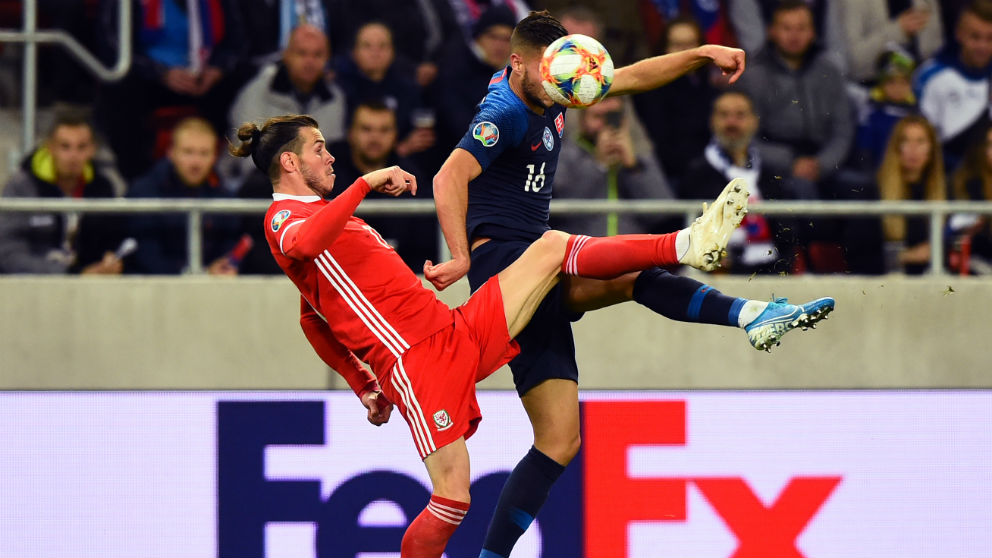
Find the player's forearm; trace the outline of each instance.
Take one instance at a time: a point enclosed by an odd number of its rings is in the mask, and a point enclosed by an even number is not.
[[[371,189],[364,179],[360,178],[335,199],[308,218],[300,225],[287,230],[284,242],[284,253],[289,257],[302,260],[310,260],[322,251],[328,248],[343,230],[348,220]]]
[[[376,377],[364,367],[353,353],[336,341],[325,321],[315,314],[301,316],[301,325],[306,337],[315,351],[322,360],[344,378],[356,395],[360,397],[366,392],[379,389]]]
[[[448,247],[453,259],[469,259],[469,241],[466,230],[466,220],[468,200],[468,184],[453,177],[443,167],[434,180],[434,199],[439,222]]]
[[[707,54],[709,45],[704,45],[696,48],[644,59],[616,70],[613,83],[608,95],[618,95],[638,93],[658,88],[684,75],[709,63],[713,58]]]

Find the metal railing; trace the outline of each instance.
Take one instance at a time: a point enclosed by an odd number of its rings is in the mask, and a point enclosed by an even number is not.
[[[0,212],[40,212],[130,214],[151,213],[187,213],[187,234],[190,273],[202,273],[202,219],[204,214],[264,214],[271,202],[267,200],[125,199],[66,199],[0,198]],[[766,215],[817,216],[880,216],[887,215],[924,216],[929,219],[931,256],[929,274],[940,276],[946,273],[942,264],[944,260],[943,225],[946,218],[953,214],[979,214],[992,215],[992,202],[945,201],[941,202],[901,201],[828,202],[814,201],[764,201],[749,207],[750,213]],[[688,223],[700,213],[702,201],[672,200],[554,200],[551,205],[553,214],[584,215],[610,213],[644,215],[683,215]],[[365,200],[359,208],[356,215],[435,215],[434,203],[429,200]],[[449,257],[443,238],[439,235],[442,260]]]
[[[22,30],[0,29],[0,43],[11,42],[21,42],[25,44],[22,85],[23,90],[22,99],[22,153],[27,153],[34,147],[37,97],[37,45],[46,43],[62,45],[88,69],[103,81],[115,81],[124,77],[130,68],[132,56],[131,43],[132,18],[132,0],[120,0],[118,11],[118,60],[112,68],[107,68],[70,34],[59,30],[37,30],[37,0],[25,0],[23,4]]]

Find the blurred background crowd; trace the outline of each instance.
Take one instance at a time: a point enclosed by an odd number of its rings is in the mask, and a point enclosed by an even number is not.
[[[709,65],[660,89],[627,98],[610,98],[586,110],[570,110],[554,191],[555,198],[616,199],[712,199],[732,176],[747,179],[755,205],[764,200],[992,200],[992,126],[989,83],[992,76],[992,0],[134,0],[131,67],[124,80],[102,83],[58,47],[40,47],[38,99],[40,142],[3,169],[2,196],[41,198],[269,198],[272,185],[249,162],[226,155],[226,142],[240,123],[287,113],[314,114],[334,156],[339,189],[374,168],[397,164],[419,176],[419,199],[430,198],[433,174],[466,130],[494,72],[507,64],[512,27],[532,9],[549,9],[569,31],[600,39],[618,67],[648,57],[714,43],[742,47],[748,54],[747,72],[733,87]],[[187,267],[186,218],[181,214],[116,216],[85,214],[0,212],[0,273],[181,274]],[[732,240],[727,273],[923,273],[930,265],[930,226],[927,217],[766,217],[753,213]],[[203,268],[218,275],[279,273],[264,241],[260,217],[204,216]],[[117,0],[39,0],[38,27],[65,30],[110,66],[117,60]],[[984,216],[952,215],[943,226],[947,269],[985,274],[992,263],[992,229]],[[374,216],[367,219],[418,273],[425,259],[439,259],[435,216]],[[580,216],[559,214],[551,225],[571,232],[596,235],[669,231],[681,226],[681,219],[624,215]],[[0,114],[4,122],[18,120],[23,45],[3,42],[0,46]],[[22,2],[0,0],[0,29],[21,27]]]

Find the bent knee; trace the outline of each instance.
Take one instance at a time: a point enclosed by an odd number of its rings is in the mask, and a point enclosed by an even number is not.
[[[553,439],[535,440],[535,447],[550,458],[563,466],[568,464],[577,454],[581,446],[581,436],[576,432],[573,436],[557,437]]]
[[[560,263],[564,259],[568,241],[571,235],[562,231],[552,230],[548,230],[542,234],[541,238],[535,243],[548,258]]]
[[[544,232],[541,237],[541,241],[545,242],[552,246],[558,246],[560,245],[563,250],[571,234],[561,231],[552,229]]]

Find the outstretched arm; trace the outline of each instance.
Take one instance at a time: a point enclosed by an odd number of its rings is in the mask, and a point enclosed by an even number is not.
[[[396,196],[408,191],[415,195],[417,187],[415,176],[396,166],[370,172],[360,178],[332,201],[297,226],[293,226],[292,222],[287,223],[283,236],[280,240],[280,248],[287,257],[299,260],[310,260],[333,243],[343,230],[348,220],[368,193],[374,191]]]
[[[434,179],[434,198],[440,225],[452,257],[450,261],[434,265],[431,261],[424,262],[424,275],[439,291],[444,289],[465,275],[470,267],[470,249],[466,229],[466,218],[468,202],[468,183],[482,173],[481,165],[472,154],[462,148],[455,148]]]
[[[365,368],[353,353],[337,341],[324,319],[320,316],[301,295],[301,312],[300,323],[306,337],[315,351],[322,360],[344,378],[368,410],[368,420],[373,424],[378,426],[388,421],[392,405],[381,393],[377,380],[373,374]]]
[[[740,49],[716,45],[704,45],[696,48],[644,59],[627,66],[619,68],[615,71],[614,80],[608,94],[610,96],[639,93],[660,87],[682,76],[711,62],[717,65],[725,75],[729,75],[729,83],[735,83],[745,69],[745,52]]]

